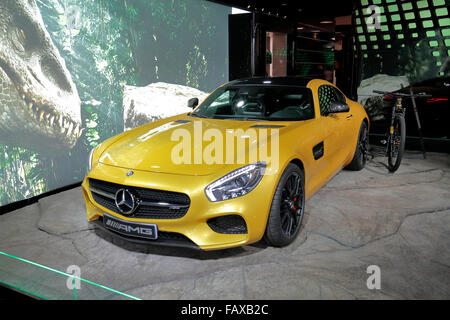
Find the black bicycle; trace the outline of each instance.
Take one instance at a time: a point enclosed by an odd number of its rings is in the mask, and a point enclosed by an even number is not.
[[[388,159],[388,168],[390,172],[395,172],[399,167],[401,163],[405,148],[406,136],[406,131],[405,116],[406,108],[404,108],[402,102],[404,98],[411,98],[415,106],[415,98],[429,98],[433,96],[423,93],[412,94],[412,90],[409,94],[394,92],[388,92],[375,90],[372,92],[388,97],[396,98],[396,102],[393,106],[391,120],[388,132],[386,134],[386,139],[381,142],[386,145],[386,152]]]

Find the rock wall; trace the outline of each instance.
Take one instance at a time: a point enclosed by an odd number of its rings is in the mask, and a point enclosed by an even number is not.
[[[207,97],[208,93],[187,86],[158,82],[144,87],[126,86],[124,88],[123,108],[124,112],[124,130],[126,131],[144,124],[179,114],[186,113],[193,109],[188,108],[187,103],[190,98],[198,98],[201,103]]]
[[[378,74],[372,77],[362,80],[360,85],[357,91],[358,97],[358,102],[362,104],[366,110],[371,120],[372,121],[383,120],[384,116],[382,111],[383,105],[383,98],[380,94],[373,93],[373,90],[388,91],[390,92],[398,90],[402,88],[402,84],[404,88],[405,87],[409,86],[408,78],[405,76],[391,76],[384,74]]]

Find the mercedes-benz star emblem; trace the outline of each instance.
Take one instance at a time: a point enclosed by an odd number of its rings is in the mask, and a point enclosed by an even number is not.
[[[129,190],[125,189],[120,189],[116,192],[115,197],[115,202],[116,206],[121,213],[128,215],[132,214],[136,209],[137,208],[136,204],[136,200],[134,196]]]

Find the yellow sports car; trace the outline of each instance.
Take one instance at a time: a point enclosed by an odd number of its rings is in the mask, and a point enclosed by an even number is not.
[[[142,243],[183,246],[211,250],[240,246],[257,242],[264,238],[269,245],[284,246],[292,242],[300,231],[306,200],[343,168],[362,170],[367,159],[369,120],[364,108],[356,102],[349,100],[335,85],[323,80],[286,77],[282,78],[255,78],[233,81],[218,88],[199,105],[195,98],[189,100],[188,105],[195,109],[191,112],[150,123],[108,139],[92,150],[89,161],[89,172],[82,185],[87,211],[87,218],[107,232],[130,241]]]

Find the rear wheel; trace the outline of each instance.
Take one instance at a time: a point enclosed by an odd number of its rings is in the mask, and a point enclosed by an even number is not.
[[[388,143],[388,150],[387,148],[388,156],[388,167],[390,172],[395,172],[399,167],[401,163],[404,152],[405,147],[406,133],[406,128],[404,116],[400,116],[396,115],[394,121],[393,128],[393,132],[390,136]]]
[[[300,229],[304,213],[305,202],[304,173],[297,165],[291,163],[286,168],[281,177],[274,195],[268,219],[264,238],[269,245],[280,247],[285,246],[294,241]]]
[[[364,121],[361,125],[358,137],[358,140],[354,156],[350,164],[346,168],[350,170],[359,171],[364,168],[367,161],[368,154],[369,148],[369,137],[368,132],[367,125]]]

